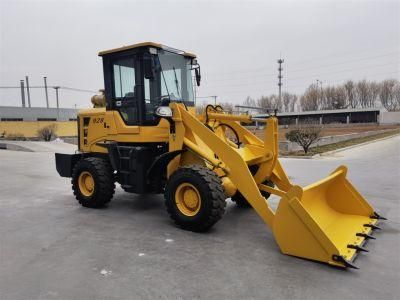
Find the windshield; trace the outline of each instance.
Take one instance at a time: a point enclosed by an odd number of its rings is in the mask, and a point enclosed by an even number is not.
[[[161,74],[161,96],[169,96],[169,99],[173,101],[179,101],[192,102],[194,101],[193,92],[193,85],[191,73],[191,59],[178,54],[173,53],[167,51],[159,50],[158,57],[159,66]]]

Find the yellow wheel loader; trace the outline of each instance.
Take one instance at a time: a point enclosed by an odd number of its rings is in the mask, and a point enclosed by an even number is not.
[[[82,206],[95,208],[103,206],[112,199],[117,181],[126,192],[142,194],[149,193],[164,193],[167,211],[177,225],[188,230],[199,232],[207,230],[222,218],[229,197],[240,206],[251,206],[272,231],[278,245],[283,253],[342,267],[355,267],[353,262],[358,252],[365,251],[364,244],[369,239],[373,239],[372,231],[378,228],[379,216],[346,177],[347,169],[343,166],[336,169],[327,177],[304,188],[291,183],[278,158],[278,124],[276,116],[256,120],[265,124],[265,137],[263,141],[241,125],[256,121],[249,115],[227,113],[222,107],[209,105],[202,114],[196,115],[194,107],[193,80],[199,85],[201,79],[200,68],[195,55],[159,44],[148,42],[100,52],[103,61],[104,79],[103,105],[98,108],[81,110],[78,115],[78,151],[72,155],[56,153],[56,169],[61,176],[72,178],[72,187],[75,197]],[[269,194],[280,196],[280,202],[275,212],[268,204]]]

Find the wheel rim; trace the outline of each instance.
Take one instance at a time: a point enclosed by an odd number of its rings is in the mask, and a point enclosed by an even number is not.
[[[94,181],[93,177],[88,171],[84,171],[79,175],[78,182],[79,187],[80,191],[84,196],[88,197],[92,195],[94,191]]]
[[[187,216],[194,216],[199,212],[201,204],[201,198],[199,193],[196,187],[189,183],[181,183],[178,187],[175,193],[175,200],[177,207],[181,213]]]

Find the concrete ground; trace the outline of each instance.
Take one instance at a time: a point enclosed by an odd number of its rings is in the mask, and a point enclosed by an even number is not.
[[[59,177],[55,170],[53,154],[48,152],[34,153],[0,150],[0,299],[195,299],[199,298],[214,299],[400,299],[400,208],[399,204],[400,184],[400,136],[389,139],[344,151],[333,156],[314,159],[282,159],[284,166],[294,182],[305,185],[324,177],[340,164],[348,165],[350,179],[371,204],[389,219],[376,234],[377,239],[367,243],[368,253],[362,253],[356,261],[361,270],[345,270],[281,254],[270,231],[252,210],[237,209],[229,200],[226,216],[207,234],[198,234],[181,230],[173,226],[165,211],[162,196],[139,196],[125,193],[118,187],[114,200],[107,208],[94,210],[80,207],[72,196],[69,179]]]
[[[53,152],[66,153],[74,153],[78,146],[69,143],[65,143],[61,140],[55,140],[50,142],[38,141],[18,141],[4,140],[0,140],[0,145],[5,145],[8,150],[22,151],[31,152],[48,152],[55,153]]]

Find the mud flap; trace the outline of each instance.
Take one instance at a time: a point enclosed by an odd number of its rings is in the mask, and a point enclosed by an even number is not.
[[[342,267],[355,267],[352,263],[358,252],[366,250],[362,247],[366,240],[372,238],[371,233],[377,226],[379,217],[363,197],[346,178],[347,167],[341,166],[325,179],[303,188],[294,186],[282,197],[275,215],[273,226],[273,232],[276,240],[282,252],[286,254],[323,262]]]

